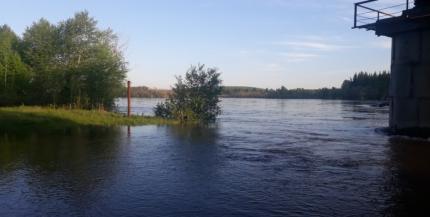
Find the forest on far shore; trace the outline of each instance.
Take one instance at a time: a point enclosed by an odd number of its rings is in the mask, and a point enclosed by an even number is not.
[[[266,89],[253,87],[231,86],[224,86],[222,92],[222,97],[229,98],[260,98],[283,99],[333,99],[356,100],[385,100],[388,96],[388,91],[390,78],[390,74],[386,71],[372,73],[362,72],[354,74],[354,76],[344,81],[343,82],[340,88],[335,88],[305,89],[301,88],[293,89],[288,89],[283,86],[276,89]],[[143,86],[138,87],[132,87],[132,97],[147,98],[167,98],[171,92],[170,90],[162,89],[153,89]],[[124,90],[122,96],[126,97],[126,90]]]

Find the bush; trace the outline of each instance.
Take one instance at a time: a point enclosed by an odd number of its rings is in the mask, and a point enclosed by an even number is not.
[[[155,116],[163,118],[169,118],[167,119],[173,118],[172,115],[170,107],[168,103],[167,102],[165,103],[158,103],[154,109]]]
[[[172,95],[163,103],[158,103],[154,109],[155,116],[166,118],[176,119],[182,122],[196,122],[205,123],[214,122],[216,118],[221,112],[219,105],[220,100],[219,99],[222,89],[221,85],[220,74],[216,68],[205,68],[205,65],[199,65],[197,66],[191,66],[189,70],[187,71],[184,80],[181,76],[177,77],[177,81],[172,90]]]

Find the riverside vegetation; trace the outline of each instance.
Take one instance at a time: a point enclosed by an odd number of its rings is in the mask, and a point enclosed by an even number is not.
[[[114,100],[124,92],[126,74],[128,70],[115,33],[110,29],[99,29],[96,22],[86,11],[75,14],[73,18],[53,24],[42,18],[26,29],[22,36],[17,36],[8,25],[0,26],[0,107],[0,120],[3,127],[54,126],[63,127],[73,125],[90,125],[101,126],[172,123],[213,123],[221,112],[219,105],[219,97],[246,97],[292,99],[342,99],[365,100],[382,100],[387,97],[389,73],[385,72],[371,74],[363,72],[355,74],[353,78],[344,81],[341,88],[324,88],[315,90],[297,89],[288,89],[283,86],[279,90],[241,87],[222,87],[217,68],[207,68],[203,65],[192,66],[186,73],[185,78],[177,77],[177,82],[171,90],[154,90],[144,87],[133,87],[134,96],[167,97],[165,102],[157,105],[154,109],[155,117],[129,117],[109,112],[114,109]]]
[[[41,128],[48,129],[64,128],[74,126],[95,126],[130,125],[152,123],[161,123],[162,121],[156,118],[128,117],[104,111],[113,109],[115,100],[123,86],[127,70],[126,63],[120,50],[117,37],[111,29],[102,30],[97,27],[97,21],[90,17],[87,12],[79,12],[72,18],[53,24],[42,18],[26,29],[21,37],[17,35],[6,25],[0,26],[0,107],[0,129],[22,129],[26,128],[35,129]]]
[[[184,80],[181,76],[177,77],[177,82],[172,89],[172,92],[164,103],[158,103],[154,109],[155,116],[163,118],[179,120],[181,123],[188,122],[210,123],[215,121],[217,116],[222,112],[218,104],[220,102],[219,97],[221,93],[222,89],[221,85],[220,74],[216,68],[205,68],[205,65],[199,65],[197,66],[193,66],[186,72]]]
[[[77,109],[57,108],[30,106],[20,106],[18,107],[0,107],[0,130],[6,131],[45,130],[56,130],[69,129],[81,126],[117,126],[126,125],[130,126],[154,124],[158,125],[163,124],[178,124],[179,122],[175,120],[169,120],[157,117],[141,116],[136,116],[126,117],[120,114],[105,111]]]
[[[192,66],[187,72],[184,79],[179,76],[172,92],[164,103],[159,103],[154,109],[155,116],[136,116],[126,117],[123,115],[102,110],[88,110],[75,108],[71,109],[66,107],[56,107],[52,106],[48,107],[29,106],[7,107],[0,107],[0,130],[10,130],[17,131],[25,129],[34,129],[40,126],[45,130],[54,130],[70,128],[78,126],[104,126],[133,125],[158,124],[204,124],[214,122],[216,118],[221,112],[219,105],[219,96],[222,89],[218,71],[214,68],[210,68],[206,69],[204,65]]]
[[[154,108],[158,117],[140,117],[136,116],[128,117],[108,111],[114,110],[114,101],[123,91],[127,70],[127,65],[120,48],[116,34],[110,29],[102,30],[97,27],[97,21],[90,17],[86,11],[77,13],[74,17],[53,25],[45,19],[41,19],[27,28],[21,37],[15,34],[7,24],[0,27],[0,130],[31,128],[62,129],[75,126],[105,126],[155,124],[172,124],[188,122],[200,122],[213,121],[220,112],[218,96],[220,92],[219,81],[219,74],[213,69],[200,73],[204,66],[194,67],[194,72],[187,73],[185,84],[179,78],[174,90],[175,95],[165,104],[165,111],[170,112],[160,115],[160,107]],[[188,85],[197,85],[192,88]]]
[[[72,18],[62,21],[57,24],[53,24],[42,18],[27,28],[21,37],[17,36],[7,25],[0,26],[0,106],[29,105],[52,105],[61,106],[65,105],[85,109],[104,108],[109,109],[114,106],[114,101],[123,86],[127,70],[127,66],[119,46],[116,34],[110,29],[102,30],[97,27],[97,21],[90,17],[87,12],[79,12]]]

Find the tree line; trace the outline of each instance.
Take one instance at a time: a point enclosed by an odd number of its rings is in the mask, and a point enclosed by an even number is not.
[[[263,98],[286,99],[333,99],[356,100],[385,100],[388,96],[388,92],[390,79],[390,75],[386,70],[381,72],[376,72],[372,73],[362,72],[357,73],[351,78],[343,82],[340,88],[336,88],[306,89],[301,88],[293,89],[288,89],[283,86],[276,89],[264,89],[248,87],[224,87],[222,95],[224,97],[251,98]]]
[[[20,37],[7,25],[0,26],[0,106],[21,105],[40,105],[71,106],[81,108],[109,108],[113,106],[115,98],[121,94],[127,70],[126,63],[120,50],[117,37],[111,29],[102,30],[97,27],[97,21],[84,11],[77,13],[73,17],[55,24],[51,23],[45,19],[40,19],[27,28]]]
[[[341,88],[337,88],[303,89],[304,88],[288,89],[283,86],[276,89],[266,89],[253,87],[233,86],[223,86],[221,96],[227,98],[262,98],[285,99],[333,99],[356,100],[385,100],[388,96],[388,91],[390,78],[390,74],[386,71],[370,73],[364,72],[355,73],[353,77],[342,82]],[[172,92],[171,90],[159,89],[153,89],[146,87],[132,87],[132,97],[153,98],[167,98]],[[126,90],[124,89],[121,96],[126,97]]]

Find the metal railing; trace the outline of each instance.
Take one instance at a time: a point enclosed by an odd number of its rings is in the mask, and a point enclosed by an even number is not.
[[[411,8],[413,4],[413,0],[404,0],[407,2],[403,3],[389,6],[383,8],[375,9],[368,5],[369,3],[379,1],[377,0],[368,0],[356,3],[355,2],[354,15],[354,24],[353,28],[367,28],[373,24],[381,20],[394,17],[398,17],[402,15],[403,11],[407,10]]]

